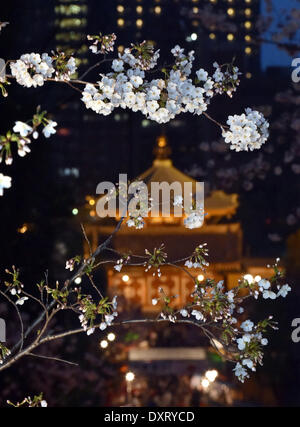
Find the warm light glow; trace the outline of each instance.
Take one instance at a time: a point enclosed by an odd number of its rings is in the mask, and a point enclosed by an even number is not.
[[[258,282],[262,279],[260,275],[256,275],[258,276],[255,276],[254,281],[257,282]]]
[[[197,7],[193,7],[193,13],[195,13],[195,14],[199,12],[199,8]]]
[[[136,26],[140,28],[141,27],[143,26],[143,20],[141,19],[137,19],[136,22]]]
[[[122,279],[124,282],[128,282],[129,280],[129,276],[125,274],[125,275],[122,276]]]
[[[218,376],[218,372],[215,370],[209,370],[205,373],[205,377],[210,381],[208,382],[214,382],[217,376]]]
[[[251,3],[252,0],[245,0],[246,3]]]
[[[210,33],[209,36],[210,39],[214,40],[216,37],[217,36],[213,33]]]
[[[252,12],[253,11],[249,8],[246,8],[245,11],[245,15],[247,16],[251,16]]]
[[[204,276],[201,274],[200,273],[197,277],[198,281],[200,281],[200,282],[204,280]]]
[[[95,203],[95,200],[94,199],[90,199],[89,202],[89,203],[92,207]]]
[[[245,53],[249,55],[253,52],[252,51],[251,47],[246,47],[245,49]]]
[[[117,10],[119,13],[123,13],[124,11],[124,6],[123,5],[119,5],[117,6]]]
[[[249,35],[245,35],[245,40],[248,42],[252,41],[251,40],[251,36]]]
[[[244,278],[249,284],[253,284],[254,283],[254,279],[252,275],[251,274],[247,274],[243,276],[245,277]]]
[[[78,277],[74,280],[75,284],[80,284],[82,281],[81,277]]]
[[[197,40],[197,36],[198,37],[196,33],[192,33],[191,35],[191,39],[194,41]]]
[[[125,21],[124,20],[123,18],[119,18],[117,21],[118,26],[120,26],[120,27],[124,26]]]
[[[28,229],[27,225],[25,223],[23,226],[18,229],[18,232],[22,234],[26,233]]]
[[[90,210],[90,215],[91,217],[95,217],[96,215],[96,213],[93,209],[91,212]]]
[[[104,340],[103,339],[100,343],[100,347],[104,349],[108,347],[108,341]]]
[[[110,333],[107,335],[107,339],[110,341],[114,341],[116,337],[114,333]]]
[[[207,379],[203,379],[201,383],[202,387],[205,389],[209,387],[210,383]]]
[[[245,28],[250,29],[252,27],[252,23],[250,21],[246,21],[244,24]]]
[[[228,8],[227,10],[227,14],[230,16],[234,16],[235,14],[235,10],[232,8]]]
[[[131,382],[135,379],[135,374],[132,372],[127,372],[125,376],[126,381]]]
[[[230,32],[227,36],[227,39],[230,41],[234,40],[234,35],[231,33]]]
[[[143,7],[141,6],[137,6],[136,8],[136,12],[139,14],[141,14],[143,11]]]
[[[118,52],[123,53],[124,49],[124,47],[125,46],[121,45],[119,46],[118,47]]]
[[[252,73],[248,72],[245,74],[245,75],[247,79],[250,79],[252,77]],[[258,277],[260,276],[255,276]]]
[[[161,148],[165,147],[167,145],[166,138],[165,136],[162,136],[158,137],[158,146]]]
[[[154,9],[154,10],[156,14],[160,14],[161,12],[161,7],[160,6],[156,6]]]
[[[73,216],[74,215],[77,215],[78,213],[78,209],[76,208],[75,207],[72,211]]]

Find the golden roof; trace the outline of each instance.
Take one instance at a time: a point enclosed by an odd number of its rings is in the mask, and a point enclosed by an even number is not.
[[[173,166],[172,160],[169,157],[171,150],[168,144],[167,139],[165,136],[158,137],[156,145],[154,149],[154,153],[156,156],[151,167],[139,176],[136,180],[140,180],[145,182],[150,192],[151,182],[166,182],[170,184],[177,181],[183,185],[186,182],[191,182],[193,186],[194,193],[195,191],[196,180],[180,171],[180,170]],[[204,204],[204,210],[208,217],[215,216],[221,217],[226,216],[230,217],[235,213],[238,206],[238,194],[227,194],[221,190],[216,190],[211,192],[209,196],[205,197]]]

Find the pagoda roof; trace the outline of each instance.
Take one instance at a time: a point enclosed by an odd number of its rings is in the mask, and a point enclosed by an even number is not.
[[[182,172],[174,166],[172,161],[169,157],[171,151],[165,136],[161,136],[157,139],[157,143],[154,152],[156,156],[151,167],[137,177],[134,181],[138,181],[139,180],[145,182],[150,192],[151,182],[165,182],[169,184],[176,182],[178,182],[183,185],[188,182],[192,183],[193,193],[194,195],[196,191],[196,180],[188,175]],[[221,217],[234,215],[239,204],[237,194],[228,194],[221,190],[215,190],[205,197],[204,204],[204,210],[208,217],[215,216]]]

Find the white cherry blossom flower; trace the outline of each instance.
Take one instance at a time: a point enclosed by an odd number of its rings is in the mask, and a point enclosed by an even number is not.
[[[273,291],[267,290],[266,289],[263,293],[263,298],[266,299],[276,299],[276,295]]]
[[[251,332],[253,328],[254,324],[252,321],[248,320],[244,321],[241,325],[241,328],[246,332]]]
[[[57,133],[55,127],[57,126],[57,122],[50,120],[49,121],[42,131],[45,137],[48,138],[53,134]]]
[[[19,305],[23,305],[25,301],[29,299],[29,298],[25,296],[20,298],[16,301],[16,303],[14,304]]]
[[[248,378],[249,376],[245,368],[239,363],[238,362],[233,370],[235,374],[242,383],[244,382],[245,378]]]
[[[101,331],[102,329],[102,331],[106,329],[107,327],[107,323],[103,322],[102,321],[99,327]]]
[[[282,286],[279,290],[277,294],[277,297],[281,296],[281,297],[285,298],[287,296],[288,292],[292,291],[291,290],[291,287],[287,284],[286,284]]]
[[[16,121],[15,124],[14,128],[13,126],[13,131],[20,134],[23,137],[27,137],[33,130],[33,128],[25,123],[20,121]]]

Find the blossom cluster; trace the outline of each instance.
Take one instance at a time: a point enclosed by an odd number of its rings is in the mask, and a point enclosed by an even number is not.
[[[261,113],[250,108],[245,109],[246,114],[229,116],[227,123],[229,126],[229,130],[223,129],[222,135],[225,139],[225,142],[230,144],[230,149],[237,151],[252,151],[255,149],[259,149],[266,141],[269,135],[268,128],[269,124]]]
[[[12,131],[8,131],[5,135],[0,135],[0,164],[4,157],[6,165],[11,165],[13,162],[13,154],[12,145],[16,145],[18,155],[22,157],[26,156],[31,150],[29,146],[31,142],[31,135],[36,140],[39,136],[38,127],[43,124],[42,134],[47,138],[56,133],[56,129],[57,123],[54,121],[46,118],[46,111],[41,112],[38,107],[36,114],[33,116],[32,120],[27,123],[20,121],[16,121]],[[3,189],[11,188],[11,177],[0,174],[0,196],[3,196]]]
[[[205,215],[204,211],[204,207],[203,203],[197,202],[192,200],[191,206],[187,208],[183,206],[183,197],[180,195],[176,196],[175,196],[173,204],[174,204],[174,206],[180,207],[185,209],[186,218],[184,220],[184,225],[185,227],[190,229],[199,228],[203,225]]]
[[[14,403],[9,400],[7,400],[7,403],[12,406],[16,408],[21,407],[47,407],[48,405],[47,401],[44,399],[43,398],[43,393],[39,394],[41,395],[36,395],[33,397],[27,396],[29,397],[24,398],[23,401],[15,403]]]
[[[213,78],[215,82],[214,87],[216,93],[221,94],[226,93],[230,97],[232,97],[234,92],[237,90],[237,86],[239,85],[240,81],[238,76],[241,74],[238,68],[232,64],[225,64],[220,66],[216,61],[213,65],[216,69],[213,75]],[[227,68],[224,71],[223,68]]]
[[[154,248],[153,252],[151,252],[147,249],[145,249],[145,253],[147,257],[147,259],[144,263],[145,268],[145,272],[148,272],[152,267],[154,270],[152,274],[155,276],[157,272],[158,277],[161,277],[161,273],[160,266],[166,262],[167,254],[164,250],[164,244],[161,244],[159,248]]]
[[[177,46],[171,51],[174,57],[175,64],[170,71],[165,71],[164,77],[148,81],[145,77],[145,71],[155,67],[159,56],[159,51],[154,52],[145,41],[140,45],[125,49],[124,53],[119,53],[119,58],[112,61],[112,72],[101,76],[101,80],[95,84],[88,83],[84,88],[82,99],[86,106],[99,114],[108,115],[117,107],[128,108],[135,112],[140,111],[147,117],[160,123],[166,123],[182,112],[188,112],[199,115],[206,111],[211,98],[217,93],[221,93],[223,89],[228,92],[228,85],[223,83],[230,78],[217,69],[214,75],[216,79],[209,77],[207,72],[203,69],[197,70],[195,79],[190,78],[194,59],[194,51],[185,54],[184,49]],[[235,66],[232,77],[232,81],[237,80],[238,71]]]
[[[55,77],[56,80],[69,80],[71,75],[75,73],[76,69],[75,59],[72,57],[67,57],[62,53],[57,54],[52,57],[45,53],[40,54],[36,53],[32,53],[28,54],[24,54],[17,60],[10,63],[10,66],[12,75],[20,85],[28,88],[33,87],[42,86],[47,79]]]
[[[118,316],[117,307],[117,296],[114,296],[111,302],[108,301],[108,298],[104,298],[100,300],[98,304],[94,302],[91,296],[86,296],[80,299],[78,308],[81,313],[79,316],[79,320],[84,332],[85,330],[88,336],[94,333],[96,328],[95,323],[99,314],[101,317],[101,321],[99,327],[100,330],[105,330],[109,326],[111,326],[114,319]]]
[[[198,246],[197,247],[191,257],[185,262],[185,266],[188,268],[199,268],[204,269],[209,266],[209,265],[208,261],[204,258],[208,256],[208,252],[207,243],[203,243]]]
[[[102,35],[100,32],[100,35],[87,35],[87,39],[93,42],[91,46],[89,46],[89,49],[95,54],[105,54],[113,51],[116,38],[116,36],[114,33],[106,35]]]
[[[212,98],[216,95],[226,94],[231,97],[239,85],[239,69],[231,63],[220,65],[215,61],[214,65],[215,71],[211,76],[202,68],[198,69],[193,78],[192,71],[195,58],[194,51],[187,52],[177,44],[171,51],[174,58],[173,63],[160,69],[164,77],[151,79],[146,78],[146,72],[156,68],[160,54],[158,50],[154,49],[153,43],[144,41],[138,44],[133,44],[119,53],[116,59],[111,60],[111,72],[100,74],[100,79],[95,83],[86,83],[81,98],[87,108],[105,116],[111,114],[115,108],[129,109],[135,112],[139,111],[149,119],[161,123],[167,123],[181,113],[187,112],[197,115],[201,115],[207,110]],[[46,53],[41,54],[36,53],[24,54],[17,60],[10,63],[12,75],[21,86],[32,87],[42,86],[47,79],[53,79],[67,82],[76,71],[75,59],[71,56],[67,56],[63,52],[53,53],[51,57]],[[266,141],[268,134],[268,124],[262,115],[256,111],[248,109],[245,115],[229,117],[230,130],[225,130],[221,124],[217,123],[223,130],[223,135],[230,144],[232,149],[239,151],[259,148]],[[87,36],[93,43],[90,47],[93,53],[100,53],[105,54],[113,51],[116,38],[115,34],[101,35]],[[4,94],[6,90],[3,86]]]
[[[278,258],[274,266],[274,275],[269,280],[259,278],[251,280],[247,274],[234,289],[226,290],[223,280],[216,282],[210,278],[200,282],[195,278],[195,287],[191,296],[192,302],[178,310],[172,309],[169,302],[177,296],[166,296],[160,287],[159,292],[164,296],[152,299],[152,304],[156,305],[160,299],[164,305],[160,315],[164,319],[173,322],[180,321],[180,316],[184,319],[188,318],[196,324],[200,323],[204,327],[213,324],[219,325],[222,332],[219,337],[215,338],[223,348],[225,352],[231,353],[231,359],[235,364],[233,371],[242,383],[249,375],[249,371],[255,371],[258,364],[262,364],[263,354],[263,347],[267,345],[268,341],[263,334],[270,328],[277,329],[276,324],[271,317],[260,321],[256,324],[249,319],[245,319],[245,310],[241,305],[245,298],[251,296],[257,299],[259,295],[264,299],[273,299],[281,297],[286,297],[291,288],[288,284],[279,284],[284,274],[278,269]],[[231,346],[236,346],[236,351],[229,350]],[[246,296],[240,293],[242,289],[246,290]],[[190,267],[189,260],[185,266]]]
[[[125,255],[123,256],[119,259],[117,261],[115,266],[114,267],[115,270],[119,272],[121,271],[124,265],[130,261],[130,257],[129,255]]]
[[[4,360],[11,354],[11,351],[5,346],[0,342],[0,365],[3,364]]]

